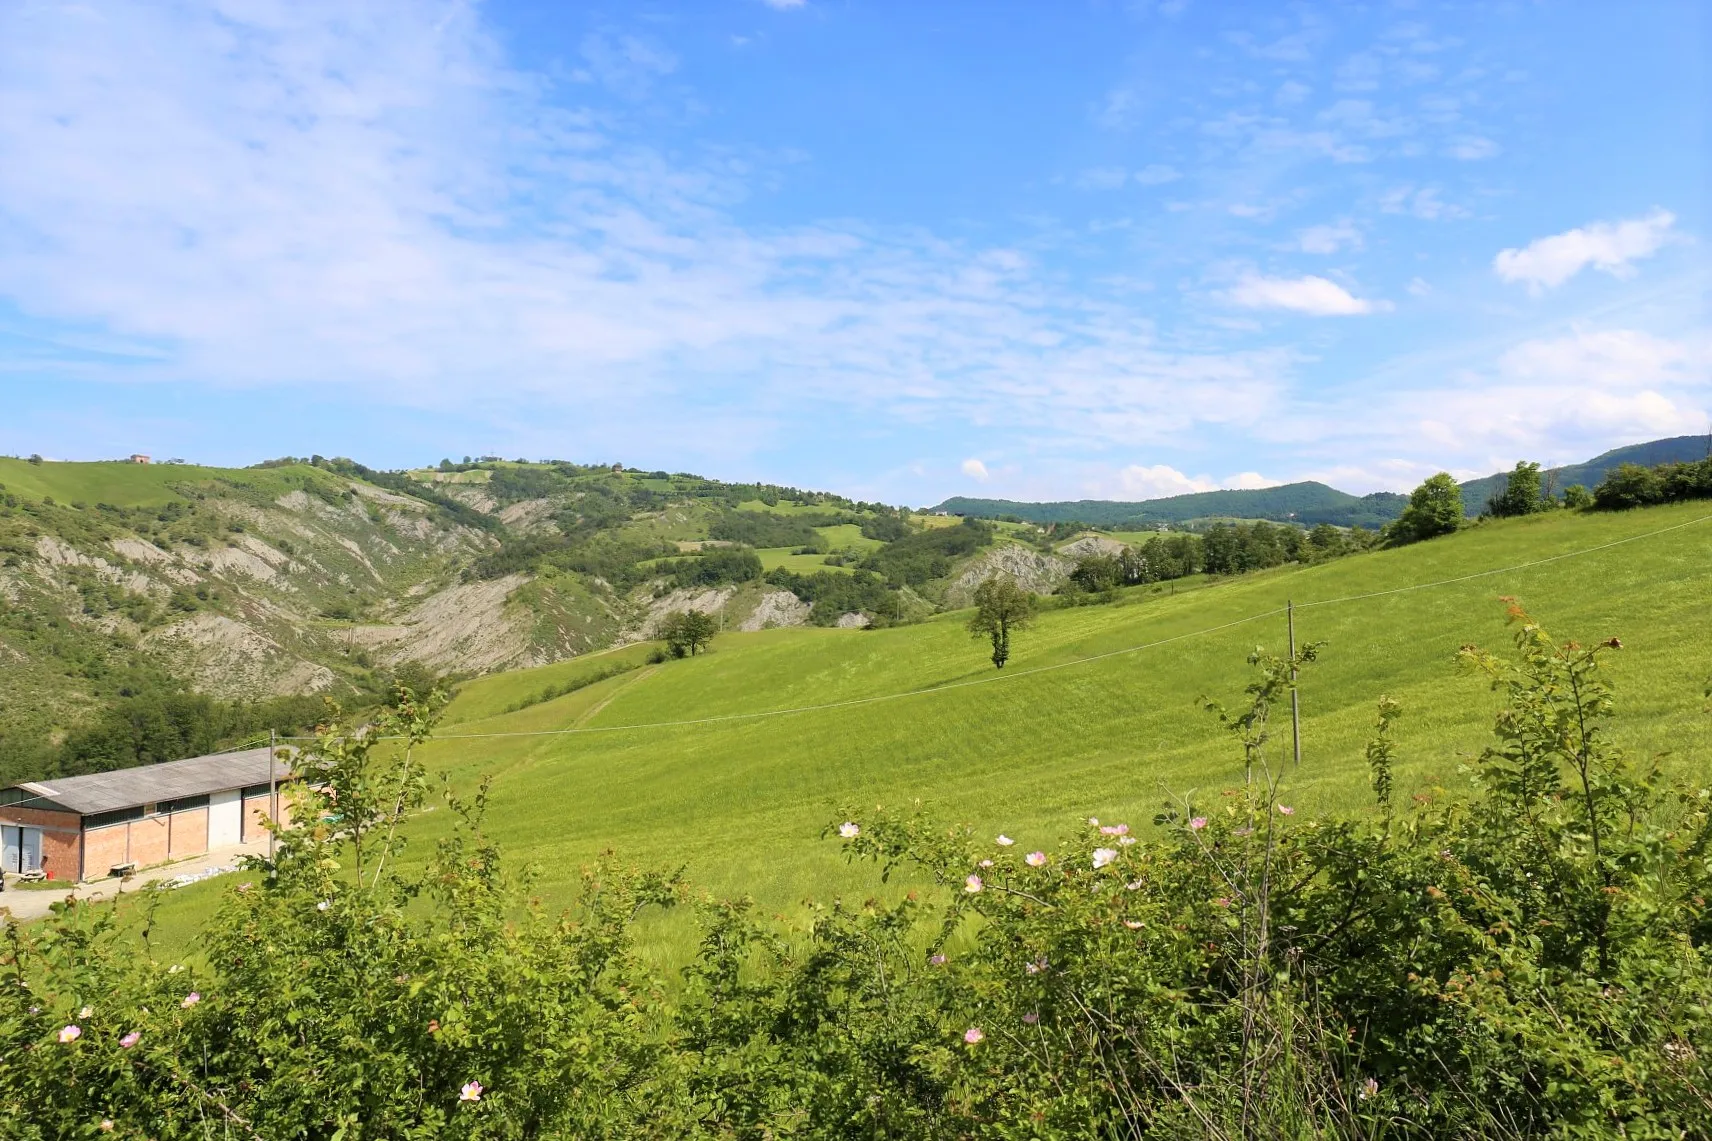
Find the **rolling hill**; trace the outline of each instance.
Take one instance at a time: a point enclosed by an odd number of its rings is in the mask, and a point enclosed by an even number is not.
[[[1108,530],[1141,529],[1161,524],[1180,524],[1207,518],[1233,518],[1377,528],[1396,519],[1408,501],[1405,495],[1381,492],[1359,497],[1310,481],[1263,489],[1209,491],[1142,501],[1079,500],[1035,503],[954,496],[927,510],[991,519],[1014,517],[1038,524],[1077,522]],[[1607,473],[1625,462],[1648,466],[1669,462],[1701,460],[1712,453],[1707,435],[1663,439],[1614,449],[1583,463],[1542,472],[1557,491],[1574,483],[1592,488]],[[1478,517],[1491,497],[1503,491],[1508,476],[1504,472],[1461,483],[1466,515]]]
[[[1202,695],[1233,701],[1251,676],[1243,659],[1257,644],[1276,651],[1285,643],[1285,602],[1295,600],[1298,638],[1325,642],[1322,660],[1303,676],[1304,764],[1286,776],[1286,801],[1357,812],[1370,801],[1362,752],[1381,694],[1403,702],[1397,737],[1399,788],[1434,796],[1463,786],[1459,768],[1487,743],[1497,698],[1453,662],[1465,642],[1501,648],[1508,638],[1500,596],[1516,596],[1561,639],[1621,637],[1626,649],[1610,661],[1620,709],[1616,737],[1635,759],[1658,757],[1667,766],[1704,763],[1712,733],[1701,695],[1712,667],[1703,632],[1712,601],[1712,514],[1705,502],[1619,513],[1560,513],[1486,524],[1449,537],[1307,567],[1280,568],[1173,594],[1156,587],[1124,591],[1118,604],[1051,610],[1016,640],[1011,667],[996,673],[955,614],[881,631],[793,628],[721,635],[709,655],[637,668],[508,713],[504,710],[600,666],[600,658],[495,675],[463,684],[429,750],[431,765],[465,790],[491,777],[488,831],[514,856],[537,866],[546,898],[569,899],[580,866],[610,848],[624,861],[687,868],[695,882],[721,895],[753,895],[770,910],[848,892],[884,891],[870,869],[847,867],[821,830],[846,815],[922,802],[935,814],[1051,850],[1082,816],[1142,823],[1175,797],[1217,806],[1219,789],[1240,778],[1241,758],[1198,705]],[[683,961],[692,928],[669,917],[645,929],[646,947],[664,961]],[[182,933],[214,888],[192,888],[168,900],[168,924]],[[416,851],[444,832],[446,813],[428,813],[411,826]]]
[[[1317,524],[1377,528],[1398,517],[1408,497],[1384,492],[1358,497],[1317,482],[1309,481],[1256,490],[1224,490],[1195,493],[1137,502],[1090,500],[1030,503],[994,499],[950,498],[930,510],[951,514],[991,518],[1009,516],[1036,523],[1079,522],[1106,529],[1140,529],[1156,524],[1178,524],[1198,519],[1221,517]]]

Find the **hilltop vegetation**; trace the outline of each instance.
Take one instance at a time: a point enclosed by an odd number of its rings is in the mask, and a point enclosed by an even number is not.
[[[1310,481],[1257,490],[1208,491],[1137,502],[1091,500],[1039,503],[952,497],[932,509],[952,514],[994,518],[1012,517],[1035,523],[1078,521],[1093,526],[1124,530],[1213,518],[1259,519],[1312,525],[1320,523],[1376,529],[1395,519],[1402,510],[1404,496],[1383,492],[1357,497],[1317,482]]]

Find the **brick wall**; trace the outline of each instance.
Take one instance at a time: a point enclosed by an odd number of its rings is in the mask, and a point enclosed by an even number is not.
[[[127,862],[128,858],[130,825],[125,822],[85,831],[84,848],[83,877],[89,879],[98,879],[106,876],[111,867]]]
[[[130,859],[141,867],[166,862],[170,857],[167,819],[160,817],[146,817],[130,823]]]
[[[0,808],[0,822],[40,829],[42,834],[41,867],[55,880],[76,880],[80,874],[81,834],[81,818],[74,813],[13,805]]]
[[[169,819],[169,858],[178,859],[206,853],[208,834],[208,810],[204,807],[172,813]]]

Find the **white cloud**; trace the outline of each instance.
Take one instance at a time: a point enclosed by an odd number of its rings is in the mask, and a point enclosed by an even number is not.
[[[1129,173],[1124,168],[1090,168],[1080,172],[1076,179],[1076,185],[1081,189],[1111,190],[1123,187],[1129,180]]]
[[[1159,498],[1196,492],[1215,490],[1218,484],[1206,476],[1192,478],[1169,466],[1161,464],[1152,466],[1130,465],[1117,472],[1117,489],[1123,498],[1139,500]]]
[[[1668,241],[1675,215],[1657,208],[1647,216],[1613,223],[1599,222],[1533,241],[1522,249],[1505,249],[1495,256],[1492,268],[1506,282],[1525,282],[1533,293],[1562,284],[1589,265],[1619,278],[1633,275],[1632,262],[1653,255]]]
[[[1559,384],[1587,385],[1602,390],[1667,384],[1688,379],[1684,367],[1692,357],[1687,345],[1635,330],[1615,329],[1579,333],[1565,338],[1531,340],[1506,351],[1498,360],[1500,371],[1509,377]]]
[[[1380,200],[1381,209],[1388,213],[1406,213],[1425,220],[1456,219],[1470,217],[1470,212],[1466,208],[1444,201],[1440,196],[1441,192],[1435,187],[1416,188],[1411,186],[1401,186],[1387,192]]]
[[[1408,292],[1413,296],[1420,297],[1425,297],[1433,292],[1433,287],[1421,277],[1417,276],[1410,280],[1406,287]]]
[[[1179,179],[1182,175],[1173,166],[1161,164],[1150,164],[1135,173],[1135,180],[1142,185],[1160,185]]]
[[[1306,253],[1329,255],[1337,253],[1343,248],[1360,249],[1363,243],[1362,233],[1346,218],[1335,224],[1316,225],[1303,230],[1298,235],[1298,247]]]
[[[802,8],[806,6],[807,0],[761,0],[765,5],[773,9],[782,11]]]
[[[637,142],[610,106],[561,106],[566,91],[510,67],[476,6],[456,2],[303,0],[205,11],[174,4],[36,5],[6,15],[0,43],[0,214],[7,227],[0,296],[23,310],[37,331],[103,337],[126,352],[125,378],[226,387],[338,388],[357,401],[455,410],[532,441],[526,454],[586,445],[568,426],[614,448],[613,424],[651,440],[635,411],[646,401],[663,419],[652,441],[719,437],[739,454],[782,429],[784,403],[879,409],[900,422],[969,421],[1097,444],[1170,439],[1201,423],[1249,424],[1272,409],[1296,360],[1287,348],[1165,347],[1126,295],[1061,288],[1049,264],[913,229],[818,225],[749,230],[729,210],[750,189],[739,166],[721,157],[687,166]],[[614,83],[669,71],[671,56],[615,33],[588,46]],[[67,344],[55,368],[95,376],[95,365]],[[570,92],[600,98],[594,84]]]
[[[1227,478],[1223,486],[1233,489],[1246,490],[1253,490],[1281,486],[1282,482],[1278,480],[1268,478],[1256,472],[1242,472]]]
[[[960,466],[960,470],[966,475],[980,482],[986,482],[990,477],[989,471],[984,463],[980,459],[972,457],[964,460]]]
[[[1476,136],[1463,136],[1453,141],[1450,146],[1448,152],[1451,157],[1466,161],[1476,161],[1496,156],[1500,151],[1499,145],[1487,138]]]
[[[1318,316],[1362,315],[1390,307],[1387,303],[1371,301],[1355,297],[1340,285],[1323,277],[1311,275],[1290,279],[1249,275],[1241,280],[1224,295],[1231,303],[1251,308],[1283,309]]]

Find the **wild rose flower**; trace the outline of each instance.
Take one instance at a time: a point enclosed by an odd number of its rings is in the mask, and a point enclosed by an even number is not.
[[[1231,905],[1231,901],[1226,897],[1218,897],[1215,901],[1216,905],[1222,908],[1229,908]]]
[[[975,874],[971,874],[966,877],[964,889],[966,893],[973,894],[983,891],[984,884],[980,876]]]
[[[1000,833],[995,842],[1002,847],[1008,847],[1013,845],[1015,841],[1006,835]]]
[[[317,911],[322,912],[329,910],[330,906],[330,901],[326,900],[322,900],[317,903],[316,907]]]
[[[119,1045],[124,1049],[129,1049],[135,1046],[140,1040],[140,1032],[134,1030],[122,1036],[119,1040]]]
[[[1023,1015],[1022,1020],[1025,1024],[1034,1025],[1038,1023],[1039,1019],[1038,1013],[1031,1012]]]
[[[938,966],[943,965],[947,962],[947,957],[942,953],[936,953],[930,957],[928,961],[930,965]]]
[[[1285,816],[1293,815],[1294,811],[1294,808],[1288,805],[1278,804],[1277,809],[1279,813]]]
[[[1188,823],[1191,830],[1199,831],[1205,828],[1208,822],[1206,817],[1195,817]]]
[[[67,1024],[58,1033],[58,1041],[63,1044],[68,1044],[75,1041],[82,1036],[82,1028],[74,1024]]]
[[[979,866],[983,868],[990,868],[994,866],[994,862],[990,859],[983,859],[979,862]]]
[[[1138,880],[1124,884],[1127,891],[1139,891],[1143,885],[1142,881]]]
[[[1048,858],[1044,852],[1038,850],[1028,854],[1025,858],[1025,862],[1030,866],[1035,867],[1039,867],[1044,866],[1047,862]]]
[[[79,1012],[79,1017],[83,1019],[88,1019],[94,1014],[93,1007],[89,1005],[84,1005]]]
[[[841,838],[846,839],[853,839],[860,835],[860,829],[857,823],[847,821],[840,826],[838,831]]]
[[[1098,827],[1100,823],[1098,817],[1088,817],[1088,824],[1094,827]]]
[[[201,1001],[200,993],[192,991],[181,1001],[181,1007],[188,1009],[196,1005]]]
[[[977,1044],[983,1040],[985,1036],[983,1031],[977,1027],[971,1027],[963,1034],[963,1039],[967,1044],[972,1045]]]
[[[1119,837],[1117,842],[1121,846],[1130,846],[1137,842],[1135,836],[1125,835]]]
[[[1139,930],[1145,926],[1144,921],[1134,920],[1124,920],[1124,926],[1131,930]]]
[[[1379,1087],[1376,1079],[1369,1077],[1362,1084],[1357,1093],[1358,1099],[1365,1100],[1377,1095]]]
[[[473,1080],[464,1084],[461,1089],[460,1096],[460,1102],[480,1102],[483,1092],[483,1086],[479,1081]]]
[[[1125,822],[1120,824],[1100,827],[1100,832],[1105,835],[1118,836],[1127,835],[1130,831],[1129,827]]]
[[[1097,870],[1111,864],[1117,857],[1119,853],[1116,849],[1108,848],[1097,848],[1092,855],[1092,867]]]

